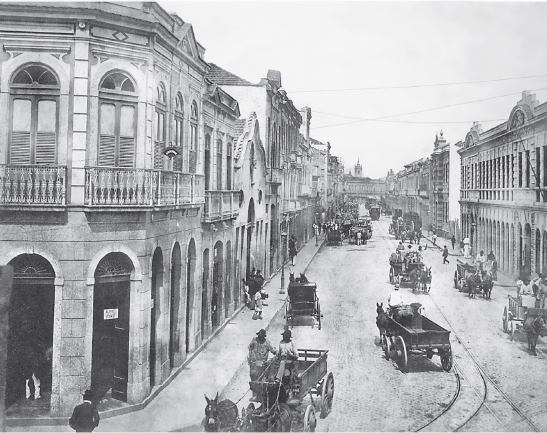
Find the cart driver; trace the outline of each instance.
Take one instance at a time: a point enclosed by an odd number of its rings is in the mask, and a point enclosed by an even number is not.
[[[390,308],[391,316],[397,319],[398,311],[399,308],[404,305],[404,303],[402,295],[399,289],[399,283],[396,283],[394,289],[389,296],[388,300],[388,304]]]
[[[290,330],[286,329],[282,334],[283,338],[279,345],[278,357],[280,361],[279,369],[276,375],[276,381],[281,383],[286,368],[292,372],[296,369],[296,363],[298,359],[298,350],[294,341],[292,341],[292,334]]]
[[[248,362],[250,369],[250,375],[251,381],[257,381],[268,365],[268,358],[269,352],[275,355],[277,354],[277,350],[271,345],[270,341],[266,338],[267,336],[265,329],[262,329],[257,333],[257,337],[253,338],[248,348],[249,352],[248,357]],[[253,390],[253,395],[252,399],[256,399],[256,396]]]

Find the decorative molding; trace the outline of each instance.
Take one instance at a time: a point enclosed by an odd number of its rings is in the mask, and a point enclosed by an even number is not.
[[[143,66],[148,65],[148,57],[144,54],[132,52],[125,53],[120,51],[106,50],[102,48],[97,47],[93,47],[91,51],[93,56],[103,63],[107,60],[112,59],[121,59],[130,62],[134,66],[138,68],[142,68]]]
[[[149,38],[146,36],[138,35],[136,34],[118,30],[119,29],[112,29],[93,26],[90,31],[90,34],[94,37],[111,40],[119,42],[130,43],[143,46],[149,46]]]
[[[22,33],[45,34],[75,34],[75,24],[67,23],[68,24],[42,22],[37,25],[27,23],[11,22],[0,23],[0,32],[13,33],[21,34]]]
[[[29,52],[33,52],[48,53],[60,60],[61,57],[71,52],[71,47],[67,45],[60,45],[56,46],[52,45],[40,45],[18,44],[4,44],[3,48],[5,52],[9,54],[11,58],[14,58],[21,54]]]

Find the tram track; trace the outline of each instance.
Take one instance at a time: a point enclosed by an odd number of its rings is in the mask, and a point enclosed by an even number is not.
[[[454,360],[452,373],[456,376],[456,390],[452,399],[442,411],[415,431],[461,431],[479,416],[478,415],[485,408],[504,430],[514,430],[515,421],[511,423],[512,427],[504,422],[492,407],[493,402],[487,400],[494,390],[502,399],[533,431],[539,432],[540,430],[495,382],[480,365],[476,358],[465,344],[462,338],[454,328],[435,300],[435,296],[430,293],[429,298],[435,308],[439,312],[450,329],[452,334],[467,356],[480,378],[480,383],[473,377],[473,373]],[[394,239],[390,239],[388,231],[379,224],[375,224],[383,243],[393,250],[398,242]],[[475,395],[474,399],[477,407],[470,411],[468,407],[472,397],[469,392]],[[463,418],[454,425],[458,410],[462,411]],[[463,357],[461,363],[465,363]],[[500,405],[499,401],[494,404]]]

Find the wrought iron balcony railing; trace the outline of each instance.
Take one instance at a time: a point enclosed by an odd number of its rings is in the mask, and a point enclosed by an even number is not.
[[[85,206],[132,206],[141,207],[198,204],[204,203],[204,182],[203,175],[135,168],[91,167],[86,167],[85,192]]]
[[[205,222],[209,222],[218,221],[235,218],[239,215],[239,191],[205,191],[205,204],[202,219]]]
[[[28,205],[50,205],[62,206],[66,204],[66,166],[15,165],[10,165],[2,164],[0,167],[0,204]]]

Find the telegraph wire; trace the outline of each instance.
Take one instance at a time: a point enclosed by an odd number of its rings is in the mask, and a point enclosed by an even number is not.
[[[368,87],[356,88],[334,89],[299,90],[287,92],[291,94],[296,93],[310,93],[333,92],[358,91],[370,90],[399,89],[421,88],[426,87],[436,87],[456,85],[486,83],[507,81],[521,79],[526,79],[547,77],[547,74],[539,75],[495,79],[472,81],[429,84],[424,84],[401,86],[386,86]]]

